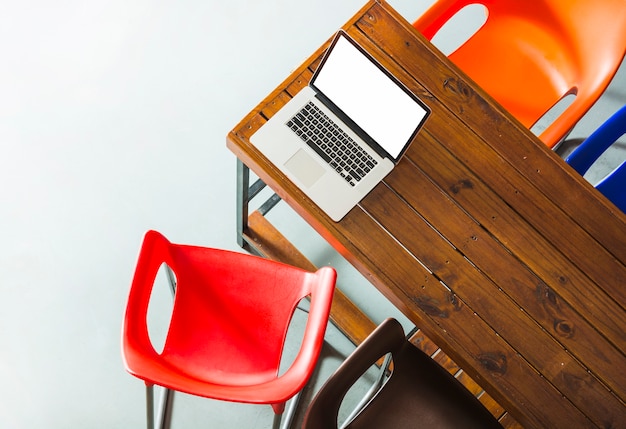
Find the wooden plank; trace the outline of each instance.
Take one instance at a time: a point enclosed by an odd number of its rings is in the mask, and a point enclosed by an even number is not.
[[[295,96],[302,88],[306,86],[312,77],[313,73],[308,67],[295,79],[293,81],[290,85],[287,86],[286,91],[291,97]]]
[[[364,261],[375,258],[376,263],[369,266],[371,279],[384,294],[410,318],[417,318],[429,337],[439,344],[446,344],[446,352],[456,362],[469,363],[464,367],[481,386],[498,386],[498,389],[490,389],[489,393],[508,410],[507,405],[523,403],[529,405],[525,414],[514,415],[517,420],[530,427],[557,427],[563,415],[578,422],[583,427],[595,427],[569,400],[552,401],[563,396],[526,362],[523,357],[499,336],[468,306],[461,301],[430,272],[401,244],[368,213],[354,210],[344,219],[343,232],[350,243],[350,252],[354,254],[353,263],[358,267]],[[378,206],[388,210],[388,216],[398,218],[404,216],[394,208],[381,202]],[[548,411],[543,405],[547,402],[555,402]],[[432,250],[430,241],[423,241],[427,250]],[[411,226],[411,234],[403,234],[412,237],[416,230]],[[410,297],[406,301],[400,297]]]
[[[431,356],[438,352],[439,348],[424,332],[420,329],[409,338],[409,341],[415,346],[430,356]]]
[[[510,414],[506,413],[505,413],[501,419],[499,421],[502,426],[507,429],[524,429],[524,426],[523,426],[516,421]]]
[[[503,293],[499,284],[494,284],[472,265],[463,254],[458,252],[427,223],[420,224],[412,218],[414,212],[393,194],[379,186],[362,205],[364,209],[422,264],[429,268],[437,279],[448,287],[457,306],[470,306],[476,318],[480,318],[497,332],[515,351],[523,356],[530,356],[529,363],[548,380],[597,422],[602,422],[608,416],[623,409],[623,405],[617,398],[606,395],[607,388],[594,377],[572,356],[525,312],[520,311],[519,306]],[[420,297],[420,293],[411,293],[422,309],[437,316],[453,318],[457,315],[453,311],[448,314],[439,304],[428,297]],[[472,228],[472,223],[463,220],[463,214],[442,209],[438,214],[449,218],[460,227]],[[397,181],[415,184],[415,177],[399,167],[394,172]],[[507,259],[507,250],[499,246],[501,252],[490,252],[496,261],[515,262]],[[416,197],[417,204],[431,199],[425,183],[421,195]],[[609,366],[604,370],[616,375],[623,366],[613,367]],[[516,263],[507,267],[514,278]],[[411,234],[402,234],[409,224],[411,228]],[[479,335],[478,331],[470,331],[468,335]],[[427,204],[431,209],[436,204]],[[469,242],[474,241],[468,235]],[[483,285],[477,288],[472,285]]]
[[[500,420],[507,414],[506,410],[491,397],[488,393],[483,390],[482,394],[478,398],[481,403],[488,409],[489,409],[492,414]],[[513,422],[514,420],[511,416],[510,420]]]
[[[452,222],[437,222],[439,232],[485,273],[516,302],[572,353],[583,361],[596,360],[602,365],[598,368],[592,368],[604,382],[617,392],[622,392],[626,383],[626,374],[618,369],[626,364],[623,350],[607,342],[595,333],[602,319],[610,328],[610,336],[618,343],[624,336],[618,319],[624,313],[601,293],[594,303],[602,301],[607,314],[596,315],[593,319],[593,325],[588,321],[595,312],[592,305],[593,290],[563,290],[558,284],[544,282],[559,265],[566,266],[569,262],[563,259],[553,247],[539,236],[533,235],[533,230],[521,219],[512,217],[502,200],[494,199],[485,185],[469,171],[464,171],[438,149],[435,141],[428,140],[419,155],[410,155],[412,159],[422,172],[411,170],[404,185],[393,178],[394,187],[429,222],[435,222],[445,211]],[[436,181],[439,185],[439,192],[446,193],[456,186],[460,188],[454,197],[466,201],[466,205],[477,205],[476,200],[489,205],[488,212],[498,217],[500,231],[495,238],[506,237],[506,247],[504,242],[494,243],[494,239],[484,227],[480,219],[475,222],[460,221],[468,217],[461,208],[455,206],[450,195],[448,199],[424,195],[412,196],[406,186],[408,182],[424,189],[431,189]],[[535,260],[533,271],[527,266],[519,263],[520,253],[529,246],[535,249],[526,260]],[[579,277],[579,284],[590,284],[583,274],[576,269]],[[459,177],[466,177],[469,185],[457,185]],[[433,203],[424,206],[423,198],[427,198]],[[477,207],[472,213],[481,211]],[[537,269],[538,264],[545,268]]]
[[[581,230],[570,219],[551,210],[553,203],[546,201],[544,194],[528,195],[529,186],[515,182],[516,177],[505,168],[501,170],[496,167],[481,167],[479,162],[472,161],[472,166],[464,165],[444,147],[452,138],[461,146],[473,146],[483,147],[480,157],[483,165],[499,165],[504,163],[490,160],[490,153],[476,136],[466,134],[461,137],[442,112],[443,117],[434,119],[440,124],[429,129],[432,139],[425,135],[418,148],[408,154],[409,158],[445,191],[448,197],[473,216],[478,224],[505,245],[549,286],[587,318],[593,317],[593,324],[602,327],[603,333],[615,344],[623,344],[626,321],[622,318],[623,308],[619,301],[619,295],[610,295],[605,291],[623,284],[626,277],[626,268],[600,248],[586,245],[597,243],[589,237],[576,232]],[[560,234],[561,238],[557,241],[553,233],[548,237],[537,229],[537,222],[530,223],[526,221],[538,207],[543,215],[559,222],[569,234]],[[592,259],[596,262],[593,270],[585,270],[579,260],[584,252],[587,266]],[[563,248],[580,247],[581,255],[563,254]],[[600,305],[606,310],[601,314],[595,314],[594,307]],[[471,153],[468,148],[467,156],[473,159],[479,153]],[[519,211],[510,210],[513,204]],[[501,193],[495,194],[494,189],[499,189]]]

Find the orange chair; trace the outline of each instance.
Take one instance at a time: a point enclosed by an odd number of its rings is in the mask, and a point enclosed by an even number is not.
[[[448,21],[469,4],[482,4],[487,12],[486,21],[470,38],[449,55],[450,59],[525,126],[529,129],[558,102],[572,93],[576,97],[538,137],[551,149],[560,143],[606,89],[626,54],[626,3],[622,0],[537,0],[530,3],[517,0],[437,0],[413,25],[430,41]]]
[[[336,272],[329,266],[312,274],[294,267],[250,255],[202,247],[172,244],[158,232],[149,231],[144,238],[130,291],[123,325],[122,344],[124,364],[128,372],[146,382],[148,428],[154,427],[153,384],[207,398],[246,403],[271,404],[275,413],[274,425],[278,428],[287,401],[302,390],[314,370],[323,342],[336,280]],[[149,336],[146,316],[157,272],[164,263],[171,269],[175,278],[175,293],[171,319],[162,353],[156,352]],[[278,371],[288,326],[298,303],[310,295],[310,308],[301,347],[291,366],[278,377]]]

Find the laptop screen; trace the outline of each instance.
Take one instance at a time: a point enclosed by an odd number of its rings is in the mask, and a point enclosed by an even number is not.
[[[406,88],[401,84],[377,62],[372,59],[340,31],[330,48],[312,81],[311,85],[333,103],[396,161],[401,156],[406,145],[411,141],[429,113],[428,109]]]

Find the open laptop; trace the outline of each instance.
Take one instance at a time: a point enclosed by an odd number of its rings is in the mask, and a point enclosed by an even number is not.
[[[343,31],[338,31],[308,86],[304,88],[252,135],[250,141],[257,148],[333,220],[338,222],[391,171],[404,153],[431,111],[424,104],[379,63]]]

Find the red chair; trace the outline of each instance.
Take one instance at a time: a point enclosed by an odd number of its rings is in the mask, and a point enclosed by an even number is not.
[[[448,56],[452,61],[524,125],[529,129],[558,102],[568,95],[574,94],[576,99],[538,136],[550,149],[560,143],[606,89],[623,60],[626,52],[626,5],[623,0],[537,0],[530,3],[517,0],[438,0],[413,24],[429,41],[452,18],[469,4],[482,4],[487,11],[486,22],[464,43]]]
[[[336,280],[336,272],[329,266],[312,273],[290,266],[246,254],[195,246],[172,244],[158,232],[149,231],[144,238],[130,291],[123,325],[122,344],[124,364],[128,372],[146,382],[148,427],[153,428],[153,385],[208,398],[245,403],[270,404],[275,412],[274,426],[278,427],[287,401],[302,390],[314,370],[323,342]],[[148,333],[147,312],[156,274],[163,264],[171,269],[176,279],[174,301],[168,333],[161,353],[156,352]],[[291,366],[278,377],[278,371],[288,326],[298,303],[306,296],[310,296],[310,308],[301,347]]]

